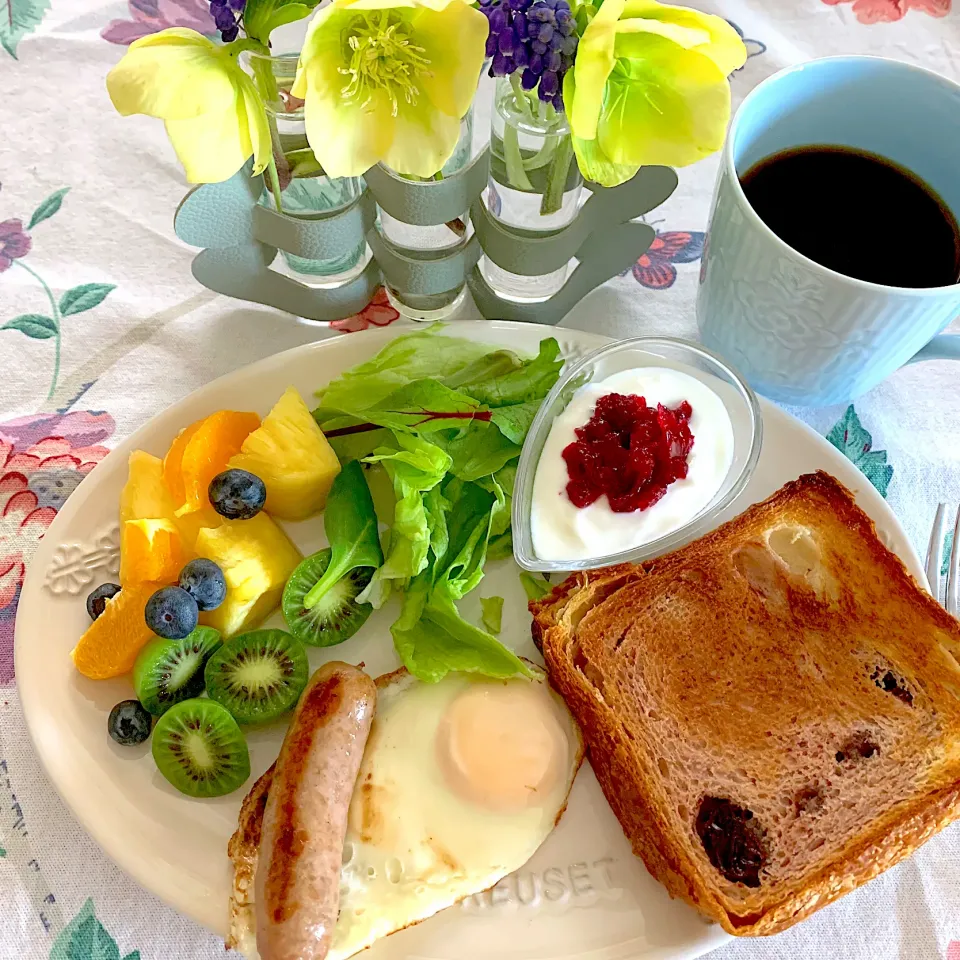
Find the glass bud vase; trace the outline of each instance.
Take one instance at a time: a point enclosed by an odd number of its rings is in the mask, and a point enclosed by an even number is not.
[[[325,175],[306,141],[303,102],[290,93],[296,76],[299,55],[295,53],[270,56],[248,51],[241,54],[246,68],[251,74],[265,104],[278,171],[279,194],[275,193],[268,173],[263,173],[264,189],[259,203],[293,217],[315,218],[319,214],[340,212],[358,200],[363,190],[362,179],[355,177],[332,178]],[[329,288],[344,284],[359,275],[369,258],[367,246],[364,240],[354,248],[330,259],[308,259],[281,250],[286,274],[314,287]]]
[[[400,253],[415,258],[425,260],[447,256],[468,242],[470,230],[469,210],[465,210],[455,219],[442,224],[425,226],[405,223],[393,217],[381,208],[378,217],[378,227],[385,240]],[[389,301],[402,316],[408,319],[422,321],[434,321],[448,318],[459,309],[466,296],[465,283],[450,291],[426,295],[418,295],[396,289],[389,283],[384,284]],[[461,121],[459,139],[452,155],[437,174],[428,180],[441,180],[458,172],[468,165],[472,157],[473,125],[473,106]],[[422,178],[401,174],[383,165],[393,176],[403,180],[418,180]]]
[[[522,89],[518,73],[497,79],[491,121],[491,162],[490,181],[483,197],[488,210],[501,223],[533,233],[550,234],[568,225],[577,217],[583,182],[574,154],[567,117],[551,104],[541,101],[536,92]],[[506,271],[485,257],[481,260],[481,270],[493,290],[503,298],[521,302],[545,301],[562,287],[568,275],[570,264],[542,276],[525,276]]]

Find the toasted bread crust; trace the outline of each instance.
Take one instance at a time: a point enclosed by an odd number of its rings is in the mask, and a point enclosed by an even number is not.
[[[582,727],[597,778],[634,851],[672,895],[683,898],[735,935],[764,935],[782,931],[895,864],[960,815],[960,753],[954,745],[960,737],[960,625],[917,585],[900,560],[881,543],[871,522],[844,487],[825,473],[801,477],[732,521],[675,553],[635,566],[625,565],[573,575],[547,596],[530,604],[534,638],[541,646],[552,681]],[[866,693],[850,692],[862,714],[889,709],[891,723],[914,723],[924,704],[931,704],[939,739],[926,744],[932,759],[917,775],[915,785],[896,796],[877,793],[877,813],[823,847],[828,852],[793,875],[786,868],[754,889],[725,880],[706,858],[689,810],[679,816],[670,780],[652,749],[656,726],[629,696],[639,696],[633,672],[637,663],[656,655],[645,648],[644,629],[655,630],[657,621],[643,618],[667,587],[686,577],[733,621],[759,609],[760,629],[775,627],[777,615],[813,631],[836,631],[837,621],[865,629],[902,629],[905,635],[886,638],[878,650],[895,650],[908,670],[918,700],[910,707],[890,696],[878,707]],[[814,591],[804,579],[777,573],[769,598],[759,597],[748,576],[731,576],[736,549],[762,542],[761,534],[786,518],[823,534],[832,545],[827,579]],[[722,650],[725,639],[702,631],[724,629],[701,615],[678,623],[677,644],[702,642],[706,657]],[[875,618],[871,607],[860,602],[851,583],[862,574],[882,583],[896,617],[890,622]],[[754,782],[764,776],[762,737],[790,731],[789,717],[779,728],[768,716],[743,729],[744,742],[762,762],[750,771]],[[769,776],[777,788],[779,771],[800,765],[780,752],[769,751]],[[692,700],[667,703],[682,718]],[[714,582],[711,571],[724,573]]]

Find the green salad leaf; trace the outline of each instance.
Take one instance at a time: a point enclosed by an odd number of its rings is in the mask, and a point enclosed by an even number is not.
[[[310,610],[350,571],[359,567],[380,567],[384,560],[378,529],[378,522],[370,492],[359,461],[354,460],[344,465],[332,484],[324,513],[324,527],[331,552],[330,562],[320,579],[306,594],[303,601],[304,608]]]
[[[504,602],[504,598],[500,596],[490,596],[492,597],[480,598],[481,612],[481,619],[483,624],[491,634],[500,634],[502,627],[502,618]]]
[[[535,577],[530,573],[525,571],[520,573],[520,580],[529,601],[540,600],[552,591],[552,586],[549,582],[542,578]]]
[[[356,458],[382,466],[392,483],[396,504],[384,559],[359,600],[380,608],[394,591],[402,594],[401,613],[391,630],[398,653],[409,671],[425,681],[437,681],[450,671],[471,671],[494,677],[530,675],[526,665],[489,632],[465,621],[456,603],[480,583],[487,560],[505,558],[512,554],[511,507],[517,461],[532,420],[563,367],[558,343],[552,338],[542,341],[537,357],[524,359],[511,351],[445,335],[442,325],[436,325],[395,339],[370,360],[351,369],[318,393],[320,404],[313,415],[341,459]],[[497,624],[503,614],[496,615],[494,598],[487,598],[485,625]]]
[[[442,523],[443,531],[437,530],[436,537],[446,538],[444,506],[436,497],[430,501],[432,509],[428,511],[425,495],[429,493],[443,480],[451,466],[451,458],[439,447],[415,435],[400,432],[395,437],[395,448],[378,448],[365,462],[383,464],[392,482],[396,499],[395,512],[385,559],[366,588],[358,597],[359,602],[367,602],[379,609],[389,597],[392,581],[406,582],[424,570],[435,529]]]
[[[396,389],[413,381],[427,378],[441,380],[453,376],[491,353],[490,347],[484,344],[443,335],[440,331],[444,328],[438,324],[393,340],[371,359],[350,369],[317,394],[324,410],[364,410],[378,403]]]

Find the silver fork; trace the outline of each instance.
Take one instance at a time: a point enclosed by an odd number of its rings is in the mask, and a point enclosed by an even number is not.
[[[940,602],[940,587],[943,558],[944,529],[947,505],[941,502],[937,509],[928,549],[926,563],[926,574],[930,589],[935,599]],[[953,532],[953,542],[946,582],[944,598],[942,604],[948,612],[955,616],[960,615],[958,609],[960,589],[960,509],[958,509]]]

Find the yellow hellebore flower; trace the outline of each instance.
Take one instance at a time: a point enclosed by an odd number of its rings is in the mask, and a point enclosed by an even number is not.
[[[143,114],[165,120],[166,132],[191,183],[219,182],[230,178],[253,154],[255,175],[263,171],[271,157],[271,138],[263,104],[253,84],[226,47],[219,46],[192,29],[172,28],[136,40],[106,78],[107,90],[116,109],[121,115]]]
[[[730,114],[729,74],[744,64],[747,51],[735,30],[723,18],[651,0],[606,0],[581,36],[573,69],[566,74],[563,93],[577,159],[584,177],[610,187],[629,180],[643,164],[686,166],[721,148]]]
[[[358,176],[380,161],[401,174],[429,177],[439,171],[454,152],[459,136],[461,119],[467,114],[477,89],[488,29],[487,17],[461,0],[337,0],[315,14],[303,46],[292,94],[304,100],[307,138],[325,172],[331,176]]]

